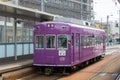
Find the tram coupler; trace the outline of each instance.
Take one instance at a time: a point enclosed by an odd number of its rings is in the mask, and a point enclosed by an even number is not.
[[[53,73],[53,68],[52,67],[49,67],[45,68],[45,75],[49,76],[50,75]]]

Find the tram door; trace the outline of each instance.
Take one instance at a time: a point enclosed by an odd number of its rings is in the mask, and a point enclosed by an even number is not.
[[[72,34],[72,52],[73,58],[73,62],[75,62],[79,60],[80,55],[79,52],[80,54],[79,49],[79,34],[76,33],[76,36],[73,32]]]
[[[79,41],[80,37],[80,34],[78,33],[76,33],[75,38],[75,60],[78,62],[80,58],[80,39]]]
[[[74,44],[74,40],[75,36],[74,38],[74,33],[72,33],[72,47],[71,51],[73,56],[72,55],[72,59],[73,61],[71,62],[75,62],[75,54],[74,50],[75,46]]]

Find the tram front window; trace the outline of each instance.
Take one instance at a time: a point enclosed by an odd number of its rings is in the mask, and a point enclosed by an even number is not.
[[[67,35],[59,35],[58,38],[58,48],[67,48],[67,44],[68,38],[67,40]]]
[[[55,36],[53,35],[47,35],[46,38],[46,47],[49,48],[55,48]]]

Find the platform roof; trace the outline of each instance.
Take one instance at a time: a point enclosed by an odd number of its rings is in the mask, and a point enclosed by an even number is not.
[[[15,18],[26,19],[38,21],[49,21],[53,20],[54,16],[54,15],[49,13],[43,12],[40,11],[36,9],[32,9],[20,6],[12,4],[1,2],[0,3],[0,16],[12,17]]]

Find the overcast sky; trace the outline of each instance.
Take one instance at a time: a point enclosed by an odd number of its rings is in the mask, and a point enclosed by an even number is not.
[[[110,20],[114,21],[115,20],[119,18],[118,15],[118,5],[116,5],[113,1],[115,0],[94,0],[94,10],[95,14],[94,12],[95,16],[95,20],[99,20],[103,19],[101,20],[106,21],[107,17],[108,14],[110,16],[109,19]]]

